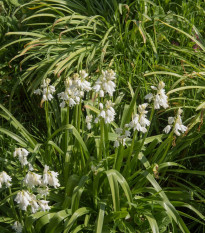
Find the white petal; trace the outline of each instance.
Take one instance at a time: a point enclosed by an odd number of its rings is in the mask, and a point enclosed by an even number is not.
[[[168,125],[162,130],[167,134],[170,132],[171,128],[171,127],[172,126]]]

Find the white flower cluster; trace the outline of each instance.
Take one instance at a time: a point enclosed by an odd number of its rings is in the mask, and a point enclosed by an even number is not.
[[[135,114],[132,121],[129,124],[130,127],[135,131],[135,130],[140,131],[144,133],[148,132],[147,131],[146,127],[150,125],[150,121],[147,119],[147,115],[148,111],[146,111],[146,109],[148,105],[149,104],[145,103],[143,104],[138,106],[138,113],[140,114]]]
[[[113,108],[114,103],[111,103],[113,102],[109,100],[109,101],[106,102],[105,107],[105,109],[102,103],[99,104],[99,106],[101,110],[98,116],[95,120],[95,123],[98,123],[99,119],[100,118],[104,119],[104,120],[106,124],[109,123],[109,124],[113,122],[115,117],[115,110]]]
[[[3,172],[0,172],[0,188],[2,188],[2,185],[4,184],[7,186],[5,187],[10,187],[11,185],[11,183],[10,183],[12,179],[5,171],[1,171]]]
[[[176,117],[169,117],[168,120],[168,124],[164,129],[163,131],[167,134],[169,133],[172,127],[174,127],[174,133],[178,136],[180,136],[181,135],[179,131],[181,131],[181,133],[184,133],[187,129],[187,127],[182,124],[181,113],[182,115],[183,110],[179,108],[178,112]]]
[[[52,187],[56,188],[60,186],[57,176],[58,176],[58,173],[53,171],[51,171],[49,170],[49,166],[45,165],[44,171],[43,174],[42,185],[45,186],[49,185],[50,186],[54,186]]]
[[[14,157],[17,157],[18,155],[18,158],[22,166],[22,167],[26,165],[28,165],[30,171],[31,170],[32,172],[33,168],[32,166],[27,160],[27,158],[29,153],[26,149],[22,148],[16,148],[13,154]]]
[[[58,178],[57,179],[58,174],[57,172],[51,171],[49,170],[49,166],[45,165],[43,174],[43,178],[42,176],[30,171],[27,174],[24,179],[24,184],[28,186],[30,188],[34,188],[36,186],[42,186],[44,187],[48,185],[53,187],[56,188],[60,186]]]
[[[17,221],[16,220],[12,226],[12,229],[16,231],[16,233],[22,233],[23,227],[21,223]]]
[[[93,118],[93,116],[91,115],[87,115],[85,121],[87,125],[87,128],[89,131],[92,127],[91,123]]]
[[[21,190],[23,191],[19,191],[15,199],[14,200],[19,204],[19,208],[26,211],[28,206],[32,207],[31,208],[31,212],[34,213],[36,213],[40,208],[43,211],[49,210],[51,208],[48,206],[48,202],[50,201],[42,200],[37,200],[35,195],[25,190]]]
[[[53,85],[49,85],[51,80],[47,78],[48,79],[43,80],[43,84],[41,85],[41,89],[38,89],[34,91],[34,94],[41,95],[41,94],[43,95],[42,99],[45,101],[49,101],[53,99],[53,95],[52,95],[55,91],[55,87]]]
[[[152,89],[157,91],[157,93],[158,94],[154,95],[151,93],[150,93],[144,97],[146,98],[144,99],[148,99],[148,100],[150,103],[153,98],[154,101],[154,108],[156,109],[160,109],[160,105],[161,106],[166,109],[167,108],[169,107],[168,102],[168,98],[165,92],[164,86],[165,88],[165,83],[162,81],[160,81],[158,85],[158,87],[152,86],[151,87]]]
[[[35,186],[39,186],[42,188],[38,188],[37,191],[38,191],[40,195],[38,196],[42,197],[47,195],[48,193],[48,189],[47,185],[52,186],[55,188],[59,187],[60,185],[58,178],[57,179],[58,174],[57,172],[51,171],[49,170],[49,166],[45,165],[44,169],[43,176],[33,172],[34,171],[28,171],[28,172],[23,181],[24,185],[28,186],[31,189],[37,187]],[[19,208],[26,211],[28,206],[30,206],[30,209],[33,214],[39,210],[45,211],[51,209],[48,205],[49,201],[37,199],[36,195],[26,190],[18,191],[15,201],[19,204]],[[7,180],[11,181],[11,178],[7,178]],[[23,150],[23,149],[20,150],[26,152]]]
[[[41,175],[39,175],[33,172],[29,171],[25,177],[24,180],[24,184],[28,186],[30,188],[34,188],[36,186],[41,185]]]
[[[117,135],[118,133],[118,136],[114,143],[114,147],[116,148],[120,146],[121,143],[124,147],[126,144],[126,142],[129,138],[131,133],[130,132],[128,129],[129,125],[127,124],[126,123],[124,131],[122,128],[117,128],[115,129],[116,133]]]
[[[64,108],[66,105],[66,104],[70,106],[68,107],[72,107],[80,103],[81,98],[84,96],[84,91],[88,92],[92,89],[91,86],[90,82],[86,81],[86,79],[88,76],[88,74],[83,70],[81,70],[78,75],[77,73],[74,74],[72,79],[68,77],[64,83],[65,87],[65,91],[58,94],[58,96],[62,101],[60,105],[60,107]]]
[[[116,84],[112,81],[116,79],[115,75],[117,74],[112,70],[104,70],[106,71],[102,71],[102,75],[98,78],[93,87],[93,90],[97,93],[99,93],[99,96],[102,97],[107,93],[110,95],[108,96],[113,96],[113,94],[115,90]]]
[[[13,154],[14,157],[18,156],[18,158],[22,166],[22,167],[28,164],[27,157],[29,153],[26,149],[22,148],[16,148]]]

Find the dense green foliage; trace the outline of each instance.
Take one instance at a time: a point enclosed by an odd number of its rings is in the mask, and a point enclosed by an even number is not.
[[[0,151],[1,171],[6,171],[12,178],[12,185],[9,190],[3,186],[0,190],[0,232],[12,232],[11,227],[16,220],[21,221],[24,226],[24,232],[98,232],[152,232],[156,233],[174,232],[205,232],[205,195],[204,128],[205,88],[205,3],[201,0],[190,1],[150,0],[105,1],[101,0],[37,0],[33,1],[17,0],[2,0],[0,4],[0,80],[0,114],[1,118],[0,133]],[[116,72],[116,91],[113,96],[100,101],[111,100],[115,103],[114,108],[116,112],[115,121],[111,124],[98,123],[93,125],[92,130],[87,130],[85,119],[88,114],[97,117],[99,112],[99,100],[93,92],[86,94],[83,102],[72,108],[60,108],[57,94],[52,101],[42,103],[41,98],[32,94],[46,78],[50,78],[58,93],[64,90],[64,82],[66,78],[83,69],[91,75],[89,81],[93,85],[103,70],[112,69]],[[60,188],[52,189],[48,197],[51,210],[45,212],[41,211],[33,214],[29,211],[21,211],[13,201],[18,191],[22,189],[22,181],[26,173],[13,154],[16,147],[26,148],[30,153],[28,161],[33,165],[35,172],[42,174],[45,164],[49,165],[52,170],[59,173]],[[145,102],[144,98],[151,90],[151,85],[156,85],[162,80],[166,84],[165,88],[169,99],[169,108],[157,110],[150,106],[148,116],[151,122],[147,133],[132,134],[125,147],[112,148],[116,137],[115,128],[121,127],[130,122],[139,105]],[[179,107],[183,108],[183,122],[189,129],[179,137],[174,136],[173,131],[167,135],[163,132],[168,117],[175,116]]]

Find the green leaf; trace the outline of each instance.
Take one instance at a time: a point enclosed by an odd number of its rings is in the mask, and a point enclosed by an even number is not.
[[[40,232],[43,227],[49,223],[51,219],[55,214],[56,213],[47,213],[47,214],[43,216],[39,219],[38,219],[36,224],[35,229],[37,233]]]
[[[89,208],[87,207],[83,207],[81,208],[80,208],[74,212],[71,218],[67,221],[66,220],[64,231],[63,233],[67,233],[71,231],[70,230],[75,222],[76,222],[78,218],[91,212],[93,211]]]
[[[104,203],[100,203],[100,208],[98,217],[97,222],[96,233],[102,233],[104,218],[105,212],[105,208],[106,204]]]
[[[149,212],[150,213],[147,212],[144,214],[147,219],[149,223],[153,233],[159,233],[159,230],[156,220],[153,215]]]
[[[65,125],[58,129],[52,134],[48,140],[49,141],[55,136],[63,131],[67,130],[71,130],[71,132],[75,137],[81,145],[83,149],[87,159],[89,159],[90,155],[86,145],[83,140],[82,138],[75,127],[73,125],[69,124],[68,124],[66,125]]]
[[[67,210],[63,210],[56,213],[55,214],[50,220],[45,232],[46,233],[54,233],[59,224],[64,221],[64,219],[71,215],[71,210],[69,209]]]
[[[23,147],[27,147],[27,143],[20,137],[12,132],[6,129],[2,128],[0,128],[0,132],[1,132],[7,135],[12,138],[17,142]]]
[[[130,204],[132,201],[132,194],[131,192],[128,184],[124,177],[117,171],[113,169],[112,169],[105,172],[107,175],[109,182],[111,190],[113,201],[114,209],[115,211],[119,211],[120,209],[120,205],[119,190],[118,183],[120,184],[127,198],[128,203]]]
[[[131,102],[129,107],[130,108],[126,109],[126,113],[123,113],[124,116],[121,121],[121,128],[123,128],[126,123],[129,123],[131,118],[132,114],[135,104],[140,88],[139,86],[137,89],[138,90],[136,90]]]

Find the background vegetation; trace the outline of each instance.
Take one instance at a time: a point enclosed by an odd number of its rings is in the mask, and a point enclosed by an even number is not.
[[[80,0],[69,1],[61,0],[30,1],[4,0],[0,2],[0,76],[1,103],[0,152],[1,170],[5,170],[8,174],[18,174],[13,180],[12,193],[11,197],[4,188],[0,190],[1,202],[0,232],[11,232],[11,226],[16,219],[10,208],[10,199],[15,198],[15,193],[19,188],[23,175],[19,166],[12,156],[15,147],[25,147],[32,153],[30,160],[36,169],[41,170],[46,163],[55,171],[59,172],[61,188],[52,192],[49,197],[52,208],[50,212],[40,212],[23,216],[26,232],[175,232],[205,232],[204,223],[205,174],[204,149],[205,128],[203,123],[205,103],[205,26],[204,22],[205,10],[205,2],[201,0],[189,1],[132,0],[128,1]],[[113,169],[115,151],[112,149],[115,125],[110,127],[107,142],[110,146],[108,161],[100,160],[98,150],[101,146],[99,125],[94,126],[93,133],[86,131],[85,116],[96,111],[87,97],[79,110],[71,109],[69,122],[65,122],[66,109],[60,109],[57,98],[49,104],[49,114],[50,124],[46,124],[45,110],[40,107],[40,99],[32,94],[45,78],[50,78],[59,93],[63,88],[63,81],[70,75],[83,69],[87,70],[94,83],[102,69],[112,68],[117,74],[116,91],[113,98],[117,114],[115,123],[120,126],[131,118],[131,114],[144,100],[144,96],[150,92],[150,85],[156,85],[161,79],[165,82],[170,104],[170,108],[156,112],[144,144],[140,147],[144,135],[136,139],[132,155],[132,163],[128,164],[127,154],[131,149],[131,142],[124,151],[121,169]],[[188,126],[188,132],[177,138],[168,137],[161,132],[166,125],[168,116],[174,115],[179,107],[183,108],[184,124]],[[69,129],[69,141],[68,146],[64,144]],[[138,153],[143,153],[142,160],[137,159]],[[66,152],[70,155],[65,165]],[[52,135],[47,134],[49,126]],[[94,108],[86,108],[86,104]]]

